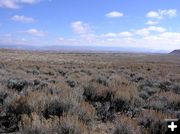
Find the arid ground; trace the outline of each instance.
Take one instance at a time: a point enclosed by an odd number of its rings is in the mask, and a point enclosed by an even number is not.
[[[166,127],[164,119],[169,118],[180,118],[180,56],[176,55],[161,54],[145,54],[111,53],[76,53],[48,52],[37,52],[0,49],[0,133],[44,134],[157,134],[166,132]]]

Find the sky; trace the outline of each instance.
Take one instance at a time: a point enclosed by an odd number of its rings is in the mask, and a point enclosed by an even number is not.
[[[161,51],[171,51],[175,49],[180,49],[180,0],[0,0],[0,46],[33,46],[35,47],[40,46],[44,47],[51,46],[80,46],[84,47],[88,46],[101,47],[111,47],[145,49]]]

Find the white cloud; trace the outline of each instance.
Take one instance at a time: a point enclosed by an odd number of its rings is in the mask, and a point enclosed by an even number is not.
[[[163,33],[159,36],[162,38],[168,38],[172,40],[172,41],[175,40],[173,41],[178,40],[180,41],[180,33],[176,32],[167,32]]]
[[[124,14],[120,12],[116,11],[112,11],[112,12],[107,13],[105,16],[109,18],[115,18],[124,16]]]
[[[123,37],[129,37],[133,36],[133,33],[132,33],[128,31],[124,31],[124,32],[115,33],[111,32],[104,34],[103,34],[98,37],[106,38],[110,38]]]
[[[167,50],[171,51],[175,49],[180,49],[180,33],[174,32],[165,32],[158,35],[154,36],[149,36],[142,39],[141,40],[141,44],[144,43],[146,44],[146,47],[155,49],[159,50],[157,49],[162,50]]]
[[[150,32],[157,32],[161,33],[166,31],[166,29],[162,27],[151,26],[149,27],[136,30],[135,31],[136,34],[142,36],[146,36],[150,35]]]
[[[158,21],[154,21],[150,20],[145,23],[148,25],[155,25],[159,23]]]
[[[79,28],[79,24],[83,24],[79,22],[78,23],[78,31],[75,32],[78,33],[84,33],[72,39],[68,39],[62,38],[59,39],[59,44],[74,45],[91,45],[100,46],[98,45],[105,46],[109,46],[130,47],[144,48],[155,49],[162,49],[166,50],[170,49],[168,42],[170,42],[171,39],[169,39],[170,35],[169,35],[165,38],[162,39],[162,36],[165,36],[167,33],[165,28],[161,27],[154,26],[150,26],[145,28],[132,30],[128,31],[116,32],[111,32],[98,35],[96,34],[92,34],[85,32],[81,29],[85,29],[83,28]],[[171,46],[171,49],[177,47],[177,44],[173,45],[175,46]],[[164,45],[167,47],[163,48],[161,48],[163,47],[158,45]],[[177,38],[176,41],[176,42],[180,42]],[[151,38],[153,43],[152,45],[151,43]],[[138,38],[137,35],[140,35]]]
[[[120,37],[114,38],[107,38],[104,40],[96,41],[98,42],[95,44],[99,44],[109,46],[127,47],[132,48],[145,48],[155,50],[162,50],[171,51],[175,49],[180,49],[180,33],[172,32],[162,32],[164,33],[159,33],[156,35],[149,35],[144,37],[138,38],[137,38],[134,36],[126,38],[118,38]]]
[[[74,33],[79,34],[87,34],[92,32],[91,27],[90,28],[89,24],[87,24],[81,21],[76,21],[72,23],[71,22],[71,27],[74,32]]]
[[[137,30],[134,32],[138,35],[143,36],[147,36],[151,33],[150,32],[148,29],[144,28],[142,29]]]
[[[177,13],[178,12],[174,9],[170,9],[168,10],[159,10],[159,14],[162,16],[172,17],[176,17]]]
[[[133,33],[129,32],[125,31],[127,32],[120,32],[118,35],[122,37],[129,37],[133,36]]]
[[[73,39],[67,39],[61,38],[61,40],[59,40],[60,45],[61,44],[65,43],[67,45],[83,45],[108,46],[125,47],[140,48],[144,48],[158,50],[171,50],[176,49],[179,47],[180,48],[179,43],[180,45],[180,33],[172,33],[166,32],[166,29],[162,27],[152,26],[150,26],[145,28],[127,31],[115,33],[111,32],[103,34],[98,35],[92,34],[83,34]],[[137,35],[141,35],[141,36],[137,38],[136,34]],[[154,33],[155,31],[155,35]]]
[[[26,33],[33,36],[44,36],[48,33],[41,31],[40,31],[36,29],[28,29],[30,30],[26,30],[25,33]]]
[[[162,27],[151,26],[146,29],[150,31],[160,32],[161,33],[166,31],[166,29]]]
[[[13,9],[17,9],[21,7],[23,4],[33,4],[38,2],[41,0],[0,0],[0,7]]]
[[[146,17],[150,18],[161,19],[165,18],[166,17],[176,17],[177,16],[177,12],[176,9],[170,9],[166,10],[161,10],[155,11],[151,11],[146,14]]]
[[[103,38],[112,38],[117,37],[117,33],[114,33],[110,32],[105,34],[99,35]]]
[[[145,15],[149,18],[159,18],[160,16],[158,12],[154,11],[151,11],[149,12]]]
[[[135,48],[140,48],[141,51],[143,48],[153,50],[159,50],[172,51],[172,50],[180,48],[180,33],[170,32],[165,32],[161,33],[161,32],[155,35],[148,35],[144,37],[138,38],[135,37],[137,36],[125,37],[121,37],[116,33],[112,33],[102,34],[107,36],[97,35],[96,35],[91,38],[91,42],[88,42],[86,38],[88,37],[86,36],[77,37],[73,39],[68,39],[60,38],[59,43],[59,44],[74,45],[87,46],[91,45],[98,46],[104,46],[119,47],[130,48],[128,49]],[[154,28],[150,28],[148,29],[155,30]]]
[[[35,19],[34,18],[21,15],[15,15],[11,18],[13,21],[27,23],[31,23],[35,22]]]
[[[99,46],[103,46],[120,47],[129,48],[131,51],[131,48],[136,48],[140,50],[144,49],[142,48],[157,50],[164,50],[171,51],[171,50],[180,48],[180,33],[178,32],[168,32],[165,28],[161,27],[153,26],[143,28],[126,31],[118,32],[112,32],[101,34],[95,34],[87,32],[80,34],[75,35],[75,37],[71,38],[67,38],[61,37],[54,41],[56,42],[51,42],[51,44],[67,45],[72,46],[72,45],[79,46],[92,46],[90,45]],[[7,34],[2,37],[1,35],[0,38],[0,43],[3,44],[21,44],[28,45],[37,44],[46,45],[50,45],[50,43],[47,43],[46,38],[43,37],[41,38],[32,37],[32,39],[21,36],[20,38],[19,34],[17,37],[15,34],[14,38],[11,34]],[[30,29],[24,32],[26,33],[35,36],[42,36],[46,34],[45,32],[37,30],[38,29]],[[137,35],[141,35],[142,36],[137,36]]]
[[[79,46],[83,44],[84,45],[91,45],[96,42],[97,39],[101,37],[98,37],[98,35],[90,34],[79,34],[81,35],[74,37],[76,38],[64,38],[62,37],[58,38],[58,44],[65,45],[72,45],[70,46],[75,45]]]

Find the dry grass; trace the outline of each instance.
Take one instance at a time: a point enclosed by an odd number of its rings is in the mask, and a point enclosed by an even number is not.
[[[148,133],[157,134],[161,133],[165,133],[167,130],[166,125],[166,121],[165,123],[164,119],[170,119],[175,118],[174,115],[168,114],[163,113],[159,111],[160,112],[153,110],[146,110],[142,112],[139,117],[139,121],[140,125],[148,131]]]
[[[115,123],[115,130],[113,134],[122,134],[120,133],[127,134],[140,134],[142,133],[140,127],[138,125],[137,121],[133,120],[132,118],[128,117],[125,115],[120,115],[116,118]]]
[[[48,133],[57,134],[55,133],[62,134],[88,134],[89,132],[88,127],[82,122],[78,119],[78,116],[66,114],[60,117],[55,116],[47,120],[43,117],[38,116],[36,113],[32,113],[30,116],[26,115],[22,115],[21,121],[20,121],[19,125],[20,131],[24,134],[31,134],[35,133],[38,134],[50,134]]]
[[[5,50],[1,49],[0,54],[0,133],[19,132],[27,134],[39,133],[40,134],[52,133],[69,134],[90,134],[98,133],[107,134],[112,133],[116,134],[121,133],[145,133],[157,133],[166,131],[165,126],[163,122],[165,118],[175,118],[180,117],[179,113],[180,103],[180,57],[167,55],[124,54],[112,53],[69,53],[47,52],[36,52]]]

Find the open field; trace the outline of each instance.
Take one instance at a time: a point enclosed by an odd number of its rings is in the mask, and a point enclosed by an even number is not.
[[[166,131],[164,118],[180,118],[180,56],[176,55],[160,55],[156,54],[152,55],[142,54],[98,53],[71,53],[18,51],[1,49],[0,52],[0,133],[6,133],[15,132],[25,134],[57,134],[119,134],[123,133],[128,134],[158,134]]]

